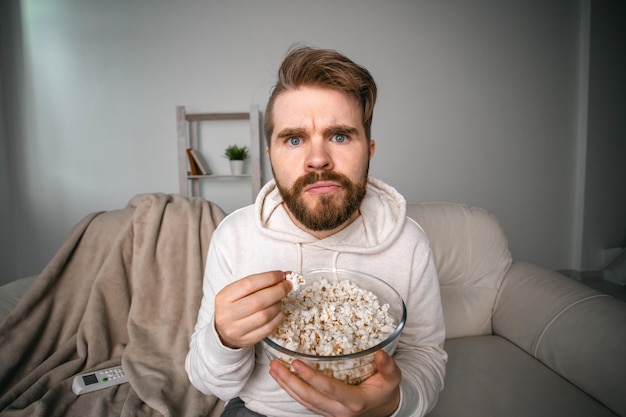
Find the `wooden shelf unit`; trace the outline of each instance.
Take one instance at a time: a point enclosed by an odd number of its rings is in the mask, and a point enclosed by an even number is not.
[[[178,146],[179,183],[180,195],[187,197],[200,195],[200,181],[206,179],[250,178],[252,203],[254,202],[261,187],[261,175],[260,152],[261,148],[260,137],[260,115],[257,105],[252,105],[249,112],[221,113],[187,113],[185,106],[177,106],[176,111]],[[226,121],[235,120],[248,121],[250,129],[249,142],[249,174],[237,175],[218,174],[204,175],[192,175],[188,170],[188,163],[187,148],[198,150],[198,143],[199,139],[198,126],[199,122],[220,121]]]

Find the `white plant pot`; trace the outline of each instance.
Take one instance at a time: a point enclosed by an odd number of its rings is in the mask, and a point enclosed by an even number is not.
[[[242,175],[243,173],[243,169],[244,161],[242,160],[230,160],[230,163],[231,175]]]

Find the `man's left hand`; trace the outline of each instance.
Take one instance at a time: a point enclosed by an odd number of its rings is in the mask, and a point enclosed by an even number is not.
[[[402,376],[401,371],[393,359],[383,351],[379,351],[374,358],[378,372],[359,385],[349,385],[314,370],[301,361],[296,360],[291,364],[297,374],[292,373],[287,367],[275,360],[270,363],[270,374],[277,382],[290,396],[313,412],[326,416],[340,417],[369,416],[374,417],[379,416],[383,417],[392,415],[398,407],[400,399],[399,387]]]

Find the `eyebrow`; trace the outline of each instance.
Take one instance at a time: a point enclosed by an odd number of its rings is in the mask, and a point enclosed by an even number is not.
[[[358,131],[355,127],[347,125],[341,124],[328,126],[323,132],[324,136],[329,136],[333,134],[341,133],[348,134],[354,134]],[[293,137],[297,137],[302,136],[306,134],[306,130],[301,128],[286,128],[277,133],[277,139],[283,139]]]
[[[298,128],[286,128],[277,133],[277,139],[281,139],[293,137],[298,137],[304,135],[305,131],[304,129]]]
[[[329,127],[324,130],[324,136],[330,136],[331,134],[335,134],[339,133],[351,135],[357,133],[357,128],[347,125],[343,125],[339,124],[341,125],[334,125]]]

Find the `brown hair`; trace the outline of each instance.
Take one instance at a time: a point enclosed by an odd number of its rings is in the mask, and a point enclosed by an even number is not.
[[[362,119],[367,139],[370,140],[373,112],[377,94],[377,88],[373,78],[367,69],[355,63],[337,51],[325,49],[316,49],[308,47],[298,47],[290,50],[280,67],[278,73],[278,80],[270,96],[266,110],[264,128],[267,142],[269,147],[274,127],[273,120],[273,109],[276,98],[283,92],[305,86],[312,86],[323,87],[344,92],[353,97],[360,103],[363,114]]]

